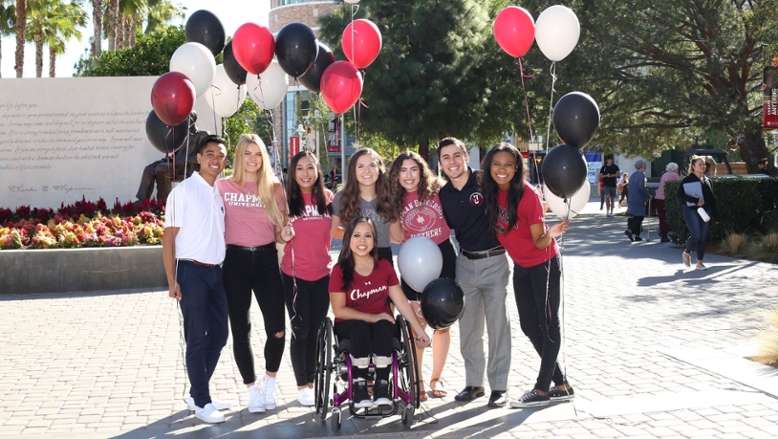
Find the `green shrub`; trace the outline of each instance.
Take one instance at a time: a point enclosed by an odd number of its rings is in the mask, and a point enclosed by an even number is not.
[[[764,213],[768,210],[774,210],[778,201],[778,180],[774,179],[738,178],[712,178],[711,182],[721,223],[712,223],[708,232],[708,242],[717,242],[723,240],[728,233],[745,233],[760,229],[760,222]],[[680,181],[669,181],[665,184],[666,202],[666,215],[668,223],[675,232],[674,242],[678,244],[687,241],[689,234],[675,195]]]

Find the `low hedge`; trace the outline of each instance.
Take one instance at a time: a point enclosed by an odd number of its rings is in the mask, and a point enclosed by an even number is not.
[[[727,234],[732,232],[745,233],[764,231],[765,225],[761,222],[766,212],[775,211],[778,207],[778,178],[712,178],[711,182],[720,218],[720,223],[712,223],[708,233],[708,242],[716,242],[725,238]],[[681,181],[669,181],[665,183],[666,204],[666,218],[670,228],[676,233],[672,241],[678,244],[684,243],[690,236],[677,202],[676,192]]]

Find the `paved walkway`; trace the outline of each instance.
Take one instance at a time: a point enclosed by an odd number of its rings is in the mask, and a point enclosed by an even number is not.
[[[625,218],[605,218],[593,202],[572,224],[563,247],[565,359],[568,375],[577,393],[576,401],[534,410],[485,409],[486,398],[465,405],[453,401],[453,394],[464,386],[464,366],[458,347],[458,330],[454,326],[452,349],[444,375],[450,397],[428,401],[414,428],[405,430],[396,416],[380,422],[345,420],[341,434],[334,433],[328,423],[316,422],[311,409],[300,407],[295,398],[296,390],[287,354],[280,372],[281,407],[260,416],[246,412],[247,399],[228,343],[212,383],[213,395],[238,402],[225,424],[207,427],[191,416],[182,401],[187,383],[183,367],[179,314],[173,301],[162,291],[131,291],[88,294],[0,296],[0,438],[71,437],[87,438],[208,437],[271,437],[275,439],[338,436],[425,438],[590,438],[635,437],[772,438],[778,436],[778,372],[742,358],[753,351],[751,341],[764,320],[764,311],[778,303],[778,270],[772,265],[709,255],[707,272],[687,271],[682,268],[679,248],[654,241],[631,245],[623,234]],[[539,359],[520,330],[514,302],[510,296],[513,343],[510,391],[515,398],[533,385]],[[265,337],[256,304],[253,309],[255,355],[259,358]],[[429,364],[425,363],[425,377],[429,378]]]

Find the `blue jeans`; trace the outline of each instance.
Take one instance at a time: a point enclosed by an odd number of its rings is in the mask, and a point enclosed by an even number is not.
[[[199,408],[211,402],[209,383],[219,359],[222,348],[226,345],[228,335],[227,302],[222,280],[222,267],[207,267],[188,261],[178,261],[177,280],[181,290],[182,297],[179,303],[183,315],[184,335],[186,343],[186,367],[191,387],[190,394]]]
[[[684,206],[682,209],[683,216],[689,231],[690,235],[686,243],[685,253],[691,253],[692,248],[696,245],[697,259],[698,261],[702,261],[705,255],[706,237],[709,226],[709,222],[704,222],[697,212],[696,207],[692,208]]]

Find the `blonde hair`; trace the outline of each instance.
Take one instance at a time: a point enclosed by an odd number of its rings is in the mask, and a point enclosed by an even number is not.
[[[233,174],[230,178],[238,185],[242,187],[244,183],[244,155],[249,144],[255,144],[259,147],[262,157],[262,163],[258,172],[255,193],[265,207],[268,217],[273,224],[279,227],[284,227],[284,216],[278,206],[276,198],[277,191],[282,189],[279,181],[272,171],[270,164],[270,159],[268,151],[264,143],[258,135],[254,134],[242,134],[235,148],[234,165],[234,170]]]

